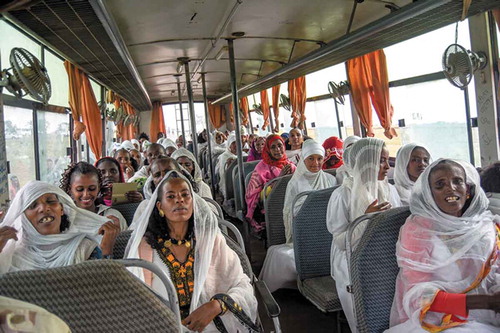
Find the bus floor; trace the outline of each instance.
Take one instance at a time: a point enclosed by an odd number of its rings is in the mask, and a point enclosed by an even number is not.
[[[272,293],[280,307],[281,313],[279,319],[283,333],[308,332],[313,332],[317,333],[328,332],[328,333],[337,332],[337,314],[333,313],[325,314],[318,309],[309,301],[296,289],[280,289]],[[258,276],[262,267],[266,252],[264,241],[252,236],[250,241],[251,255],[251,262],[254,273]],[[272,323],[265,312],[260,309],[260,316],[265,328],[273,327]],[[241,220],[225,217],[231,222],[243,233],[243,226]],[[342,333],[350,333],[349,327],[346,323],[342,323],[341,330]],[[345,315],[341,314],[342,318]]]

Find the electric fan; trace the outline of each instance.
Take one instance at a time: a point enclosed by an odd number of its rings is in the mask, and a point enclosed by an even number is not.
[[[289,97],[283,94],[280,94],[280,102],[283,108],[289,111],[291,110],[290,105],[290,101]]]
[[[452,44],[448,46],[443,55],[442,61],[443,71],[449,82],[460,89],[465,89],[471,81],[475,70],[482,69],[487,65],[487,58],[484,52],[480,52],[476,53],[466,49],[462,46],[458,44]]]
[[[120,106],[116,111],[115,124],[119,124],[122,123],[125,117],[124,111],[122,106]]]
[[[337,104],[342,104],[343,106],[345,102],[345,98],[344,95],[349,93],[349,85],[347,81],[342,81],[338,84],[332,81],[331,80],[328,84],[328,89],[331,96]]]
[[[32,98],[45,104],[47,103],[51,95],[51,88],[50,79],[48,75],[47,70],[35,56],[23,48],[12,48],[10,55],[10,63],[11,67],[0,72],[0,87],[6,87],[9,92],[20,98],[28,94]],[[12,74],[8,71],[12,70]]]

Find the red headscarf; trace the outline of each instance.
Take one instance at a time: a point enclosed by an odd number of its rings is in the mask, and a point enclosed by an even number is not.
[[[323,145],[322,145],[325,150],[325,159],[322,168],[327,170],[327,161],[331,159],[334,155],[340,160],[329,168],[337,168],[343,165],[343,159],[342,161],[343,151],[343,141],[337,137],[333,136],[324,141]]]
[[[286,165],[290,163],[287,158],[285,153],[279,160],[274,159],[271,155],[270,149],[271,145],[274,141],[279,140],[283,145],[283,151],[285,148],[285,144],[282,138],[278,135],[271,135],[267,137],[265,145],[262,154],[263,162],[269,165],[277,167],[281,169],[282,168]]]

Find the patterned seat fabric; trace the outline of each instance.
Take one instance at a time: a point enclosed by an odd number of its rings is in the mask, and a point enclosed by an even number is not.
[[[238,176],[239,169],[237,165],[233,170],[233,187],[235,198],[235,207],[236,211],[242,210],[245,204],[246,203],[241,203],[240,197],[239,195],[240,191],[240,187],[239,174]],[[261,161],[250,161],[252,162],[247,162],[243,163],[244,176],[246,179],[246,176],[252,173],[255,168],[255,166]]]
[[[285,243],[285,232],[283,218],[283,208],[287,185],[291,178],[291,175],[281,177],[277,178],[272,187],[272,190],[267,199],[265,205],[265,215],[267,238],[267,246],[277,245]]]
[[[132,223],[135,212],[140,203],[140,202],[136,203],[128,203],[112,206],[112,208],[118,210],[123,216],[126,220],[128,227]]]
[[[389,319],[395,291],[396,278],[399,272],[395,252],[400,229],[410,214],[408,207],[400,207],[375,216],[369,222],[364,233],[352,255],[350,263],[351,280],[359,332],[382,332],[389,328]]]
[[[42,270],[34,270],[9,273],[0,276],[0,294],[9,297],[21,300],[38,305],[55,314],[67,323],[73,333],[114,332],[178,332],[178,327],[173,313],[167,305],[151,292],[149,288],[132,275],[122,264],[109,260],[94,260],[71,266]]]
[[[113,258],[116,259],[121,259],[124,257],[124,253],[129,240],[132,233],[132,230],[125,230],[127,231],[120,232],[120,233],[116,239],[115,244],[113,248]]]
[[[321,277],[313,278],[300,281],[299,279],[298,283],[299,291],[320,310],[324,312],[333,312],[340,311],[342,308],[336,289],[335,282],[331,276],[325,276]]]

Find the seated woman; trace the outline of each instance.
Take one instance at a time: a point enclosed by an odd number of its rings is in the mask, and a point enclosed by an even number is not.
[[[284,143],[283,139],[278,135],[269,135],[266,140],[262,155],[262,161],[257,164],[252,174],[248,185],[246,189],[246,193],[245,197],[247,205],[247,212],[246,217],[254,230],[258,232],[264,229],[264,223],[262,218],[263,210],[261,193],[265,185],[268,181],[277,177],[283,176],[294,172],[296,167],[288,160],[285,154]],[[260,214],[259,218],[256,214]]]
[[[24,186],[17,194],[0,226],[0,274],[12,271],[51,268],[69,265],[95,258],[109,258],[112,254],[113,247],[117,236],[120,231],[119,225],[113,221],[77,207],[69,196],[60,189],[47,183],[38,181],[32,181]]]
[[[185,148],[180,148],[172,154],[172,158],[176,160],[178,164],[182,167],[192,176],[196,183],[199,191],[197,192],[201,197],[205,197],[212,198],[212,194],[210,188],[203,180],[201,169],[198,164],[193,154]]]
[[[178,145],[172,140],[167,138],[164,138],[162,142],[159,143],[165,148],[165,149],[166,156],[170,156],[169,157],[178,149]]]
[[[346,289],[349,282],[349,276],[346,258],[346,242],[347,230],[350,223],[360,216],[369,213],[383,211],[395,207],[402,206],[396,189],[388,183],[386,175],[390,167],[388,163],[389,153],[383,140],[374,138],[363,138],[353,144],[349,153],[352,165],[352,178],[345,179],[341,187],[333,192],[328,204],[327,213],[327,226],[329,231],[333,236],[331,255],[331,272],[336,284],[337,291],[352,332],[356,332],[356,324],[353,311],[352,296]],[[365,229],[359,227],[354,234],[354,245]]]
[[[391,312],[390,324],[391,328],[385,332],[480,332],[500,332],[500,326],[500,267],[498,257],[499,246],[498,231],[500,219],[487,210],[488,200],[479,185],[479,176],[473,166],[466,162],[441,159],[431,164],[420,176],[415,184],[410,201],[411,214],[401,229],[396,249],[396,254],[400,271],[397,278],[395,296]]]
[[[343,159],[342,161],[343,153],[343,141],[337,137],[333,136],[325,140],[322,146],[325,151],[325,158],[322,169],[336,169],[343,165]]]
[[[484,169],[481,173],[481,188],[485,191],[487,196],[489,200],[489,204],[488,208],[493,214],[500,215],[500,162],[495,162]]]
[[[127,223],[125,219],[119,211],[103,204],[99,195],[102,183],[102,177],[100,171],[92,165],[86,162],[79,162],[69,166],[62,175],[60,188],[72,198],[77,207],[84,209],[102,216],[115,219],[116,218],[120,226],[121,232],[127,229]]]
[[[293,228],[292,226],[293,218],[298,212],[302,206],[304,200],[298,200],[294,206],[293,204],[297,195],[304,191],[319,190],[335,186],[337,181],[334,176],[322,171],[324,156],[325,151],[321,145],[310,138],[304,142],[299,163],[287,186],[283,211],[283,219],[285,227],[286,243],[284,244],[272,246],[268,249],[261,273],[259,278],[265,282],[270,290],[272,292],[280,288],[296,288],[297,273],[296,271],[293,246]]]
[[[121,148],[114,153],[114,157],[120,164],[121,168],[123,171],[126,183],[134,174],[135,174],[138,169],[138,165],[136,161],[132,158],[130,152],[124,148]],[[130,145],[133,145],[130,143],[129,141]]]
[[[265,137],[256,137],[249,146],[251,147],[248,155],[247,162],[259,160],[263,159],[262,158],[262,152],[264,148],[266,139]]]
[[[430,162],[430,154],[424,147],[415,143],[410,143],[401,147],[397,153],[394,174],[394,179],[395,185],[401,200],[402,205],[409,205],[410,198],[412,189],[415,183],[415,182],[429,164]]]
[[[343,145],[343,153],[342,157],[343,163],[336,171],[336,176],[337,182],[340,186],[342,184],[345,178],[347,178],[351,177],[351,170],[349,151],[351,146],[356,142],[361,139],[360,137],[356,136],[349,136],[344,140]]]
[[[126,258],[140,258],[155,263],[170,277],[177,290],[182,322],[190,331],[218,332],[216,326],[224,325],[227,332],[248,331],[248,327],[252,327],[257,314],[257,304],[249,278],[244,273],[237,255],[228,246],[219,229],[217,219],[204,200],[194,193],[188,180],[173,170],[161,181],[153,194],[145,212],[133,233],[126,250]],[[158,278],[141,269],[133,271],[158,293],[168,299],[168,294]]]
[[[293,128],[291,131],[290,129],[288,141],[290,146],[290,150],[286,150],[286,155],[289,160],[290,161],[296,165],[297,165],[299,159],[302,146],[302,144],[304,141],[304,137],[301,129],[297,128]]]
[[[111,200],[113,183],[125,183],[123,172],[121,166],[119,162],[113,158],[109,157],[105,157],[100,159],[95,163],[95,167],[100,170],[102,176],[101,191],[101,196],[102,194],[104,205],[111,206],[112,202]],[[130,191],[125,194],[129,202],[140,202],[144,199],[141,193],[137,191]]]
[[[219,183],[219,190],[223,195],[226,200],[226,194],[225,183],[226,185],[225,178],[225,172],[231,163],[237,159],[236,135],[233,133],[229,135],[229,136],[226,142],[226,150],[220,155],[217,163],[218,167]]]

